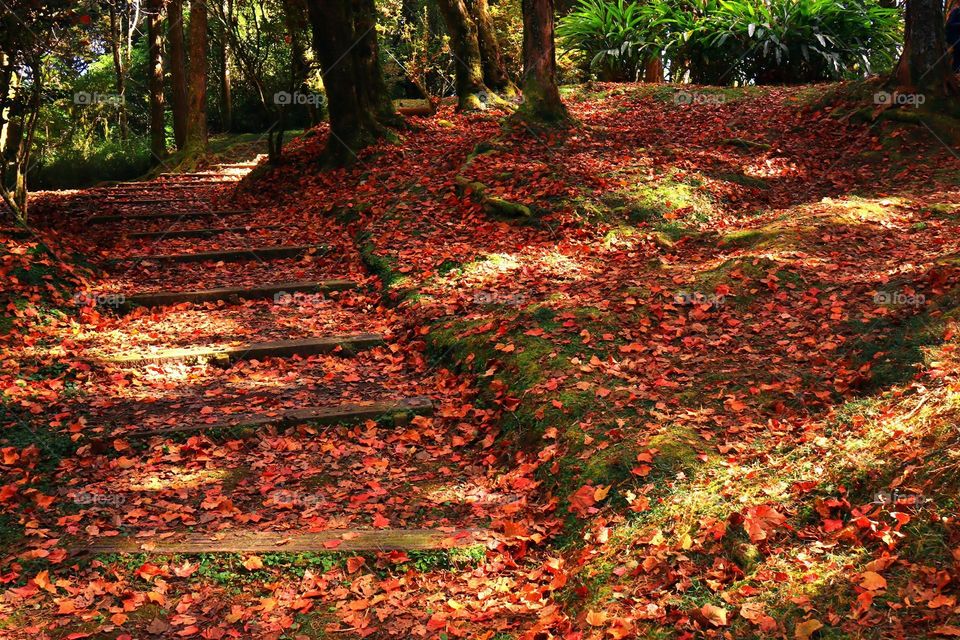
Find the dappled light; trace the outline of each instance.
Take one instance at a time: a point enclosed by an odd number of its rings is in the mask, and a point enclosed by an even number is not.
[[[15,638],[623,640],[635,638],[912,638],[960,636],[960,431],[960,117],[951,70],[960,72],[960,10],[935,1],[703,0],[523,0],[281,0],[52,2],[6,6],[0,14],[0,520],[0,636]]]

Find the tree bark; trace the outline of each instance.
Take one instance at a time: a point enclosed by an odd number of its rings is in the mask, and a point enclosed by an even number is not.
[[[490,14],[488,0],[469,0],[469,12],[476,26],[484,83],[500,95],[506,97],[515,97],[518,93],[517,88],[511,80],[507,72],[501,53],[501,49]]]
[[[110,42],[115,74],[116,89],[118,98],[117,108],[118,112],[118,120],[122,140],[126,140],[128,136],[125,103],[125,71],[121,46],[121,23],[116,6],[116,0],[112,0],[109,5]],[[126,2],[122,2],[125,11],[126,13]]]
[[[186,73],[186,51],[183,24],[183,0],[169,0],[168,17],[169,65],[171,80],[171,107],[173,114],[174,139],[178,149],[184,150],[186,139],[188,100]]]
[[[953,84],[952,74],[945,42],[943,6],[942,0],[907,0],[905,18],[904,47],[893,78],[900,87],[931,96],[944,96]]]
[[[470,15],[465,0],[437,0],[446,24],[455,65],[455,81],[458,98],[458,108],[463,111],[485,109],[495,94],[484,82],[484,69],[480,49],[477,27]]]
[[[233,14],[233,0],[225,0],[223,4],[223,10],[225,22],[222,26],[223,32],[220,51],[220,83],[221,87],[220,106],[221,127],[226,133],[232,129],[232,82],[230,70],[230,35],[228,31],[232,28]]]
[[[283,0],[284,16],[288,32],[291,39],[291,70],[294,88],[305,95],[309,93],[310,89],[306,82],[309,75],[311,66],[303,40],[302,35],[308,25],[307,8],[304,0]],[[315,103],[308,101],[306,105],[310,127],[314,126],[319,123],[319,113]]]
[[[206,153],[207,141],[207,126],[206,93],[208,65],[207,60],[207,42],[208,10],[204,0],[194,0],[191,4],[189,30],[189,47],[190,59],[189,63],[188,106],[186,136],[184,151],[187,159],[199,158]]]
[[[374,14],[373,0],[308,0],[307,4],[313,33],[313,45],[320,63],[327,97],[330,123],[330,134],[322,161],[329,166],[340,166],[352,163],[356,158],[357,151],[387,134],[378,116],[388,116],[392,121],[395,117],[381,74],[372,21]]]
[[[561,100],[556,82],[556,61],[554,31],[554,15],[553,0],[522,0],[523,26],[523,59],[524,63],[523,102],[517,116],[523,119],[548,123],[557,123],[569,119],[567,111]]]
[[[3,146],[0,150],[0,196],[10,209],[16,221],[22,224],[26,224],[28,213],[28,190],[27,181],[34,136],[37,126],[41,100],[43,77],[43,66],[39,55],[28,60],[26,64],[32,78],[29,97],[19,109],[3,110]],[[6,75],[6,67],[11,63],[6,56],[1,56],[4,64],[5,104],[16,99],[16,93],[22,90],[22,79],[18,74],[18,70],[12,68],[10,74]],[[13,190],[8,189],[9,182],[13,182]],[[11,168],[13,172],[12,181],[10,174]]]
[[[156,165],[166,156],[166,149],[164,111],[162,43],[162,14],[163,0],[150,0],[149,6],[148,25],[149,72],[148,82],[150,111],[150,132],[152,164]]]

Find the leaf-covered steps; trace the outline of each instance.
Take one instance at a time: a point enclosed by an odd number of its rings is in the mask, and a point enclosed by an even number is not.
[[[131,214],[111,214],[92,216],[85,221],[87,225],[130,221],[147,221],[163,219],[193,219],[211,217],[221,217],[252,214],[253,210],[230,209],[232,210],[188,211],[168,211]]]
[[[246,434],[260,428],[269,427],[282,430],[299,425],[332,425],[379,419],[417,415],[432,415],[434,407],[430,398],[421,396],[400,399],[345,403],[334,405],[307,407],[285,411],[238,415],[228,419],[209,424],[185,425],[155,429],[123,432],[122,437],[129,439],[141,439],[157,436],[168,437],[201,433],[219,433]]]
[[[68,545],[74,554],[132,553],[171,554],[232,553],[378,551],[401,550],[405,551],[453,549],[484,545],[495,537],[492,531],[476,529],[451,529],[447,530],[439,529],[387,529],[367,530],[347,529],[316,532],[286,531],[282,532],[230,530],[211,533],[180,533],[164,537],[157,534],[141,537],[102,537],[85,540]]]
[[[333,280],[285,282],[255,287],[233,287],[186,291],[175,291],[135,294],[126,298],[121,306],[124,311],[136,307],[153,307],[185,303],[198,303],[247,299],[264,299],[275,298],[284,294],[315,293],[350,290],[356,287],[356,283],[350,280],[332,279]]]
[[[342,352],[349,354],[384,344],[381,334],[366,334],[319,337],[249,344],[232,347],[205,347],[168,349],[154,352],[108,356],[97,360],[98,363],[124,365],[140,365],[154,363],[174,362],[191,363],[206,362],[228,364],[242,360],[276,357],[308,356]]]
[[[271,231],[283,229],[284,225],[266,225],[257,227],[226,227],[170,230],[138,232],[126,233],[127,239],[154,239],[159,240],[171,238],[207,238],[230,233],[239,234],[249,233],[259,231]]]
[[[312,250],[323,251],[326,247],[319,245],[301,245],[287,246],[278,246],[230,249],[179,254],[140,255],[106,261],[106,265],[134,262],[161,262],[179,264],[179,263],[257,260],[269,260],[287,258],[297,258]]]

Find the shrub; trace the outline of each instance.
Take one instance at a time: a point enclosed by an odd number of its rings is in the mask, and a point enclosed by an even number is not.
[[[657,48],[650,40],[645,23],[647,16],[643,15],[640,4],[627,0],[579,0],[578,7],[558,23],[557,34],[562,46],[568,50],[578,51],[586,57],[586,67],[597,74],[602,80],[637,80],[642,72],[644,62]]]
[[[688,79],[699,84],[756,84],[811,82],[859,76],[891,66],[900,40],[900,11],[884,7],[876,0],[655,0],[639,3],[624,0],[580,0],[579,8],[562,20],[558,29],[563,45],[590,57],[592,67],[617,61],[624,69],[636,64],[638,59],[657,51],[664,59],[672,81]]]

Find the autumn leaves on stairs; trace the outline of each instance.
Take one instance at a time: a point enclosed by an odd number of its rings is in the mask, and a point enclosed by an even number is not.
[[[318,388],[315,402],[284,406],[284,390],[269,395],[269,404],[238,412],[235,403],[219,416],[215,408],[192,416],[180,412],[189,402],[148,400],[149,409],[157,413],[145,424],[131,417],[117,417],[118,430],[91,439],[91,447],[104,451],[119,442],[143,443],[196,437],[243,439],[257,433],[275,433],[298,428],[316,429],[341,425],[381,425],[386,429],[408,427],[415,416],[432,416],[435,404],[428,396],[403,392],[409,385],[378,364],[377,350],[391,351],[390,337],[360,329],[374,325],[371,318],[339,307],[338,296],[353,292],[358,283],[332,272],[321,278],[250,283],[249,266],[262,266],[268,275],[278,265],[308,261],[326,249],[311,243],[249,247],[242,243],[288,230],[284,224],[242,226],[248,210],[211,207],[223,195],[222,186],[233,179],[207,173],[163,176],[153,181],[118,185],[88,192],[95,202],[113,210],[87,218],[86,224],[109,225],[110,237],[138,248],[135,253],[103,261],[108,273],[118,274],[134,286],[148,274],[147,289],[131,293],[103,291],[94,294],[113,306],[112,312],[129,317],[129,328],[108,333],[88,365],[117,377],[134,368],[136,375],[171,378],[166,387],[197,385],[190,367],[204,367],[202,397],[243,399],[233,368],[245,362],[289,361],[280,367],[307,367],[289,379],[312,389],[332,359],[359,358],[363,351],[374,350],[370,362],[358,360],[358,373],[343,377],[360,385],[360,389]],[[336,528],[325,530],[226,528],[158,532],[120,527],[120,535],[67,539],[66,546],[76,553],[231,553],[449,549],[489,543],[493,534],[477,528],[399,529],[380,526],[374,529]],[[306,317],[298,318],[296,304],[304,295],[330,313],[330,333],[319,335],[304,330]],[[195,264],[225,286],[201,288],[181,277],[186,264]],[[184,241],[243,244],[212,249],[198,245],[187,251],[164,253],[165,243]],[[203,336],[193,328],[204,321],[217,329]],[[143,415],[143,408],[121,407],[119,413]],[[192,220],[207,225],[200,228],[179,226]],[[245,333],[255,339],[238,339],[237,333]],[[272,310],[279,306],[287,313],[281,316]],[[316,314],[316,305],[301,313]],[[239,455],[257,455],[241,449]]]

